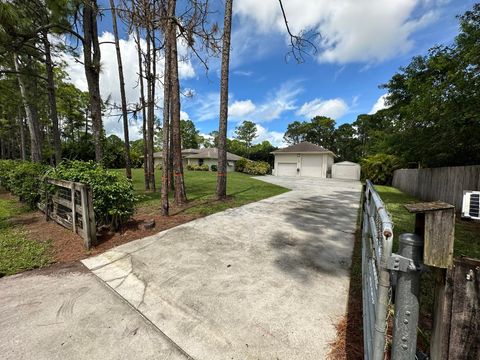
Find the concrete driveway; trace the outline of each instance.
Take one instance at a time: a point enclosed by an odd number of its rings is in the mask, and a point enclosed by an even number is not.
[[[96,257],[84,260],[85,265],[155,326],[171,343],[193,358],[206,360],[245,359],[324,359],[330,342],[335,338],[334,325],[346,311],[349,268],[361,188],[361,183],[326,179],[263,177],[259,180],[275,183],[293,189],[288,193],[202,218],[144,239],[123,245]]]

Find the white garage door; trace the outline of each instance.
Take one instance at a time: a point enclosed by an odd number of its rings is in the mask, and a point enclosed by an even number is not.
[[[311,177],[319,177],[326,178],[326,170],[324,167],[324,157],[321,155],[302,155],[301,164],[301,175]]]
[[[297,172],[297,164],[295,163],[278,163],[277,176],[296,176]]]

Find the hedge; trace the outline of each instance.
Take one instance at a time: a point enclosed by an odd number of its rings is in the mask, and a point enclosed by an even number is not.
[[[239,159],[241,160],[236,161],[235,166],[235,170],[238,172],[242,172],[246,173],[250,175],[264,175],[269,174],[271,170],[270,166],[267,162],[261,161],[254,161],[243,158]]]
[[[41,198],[43,192],[48,188],[44,186],[43,177],[84,183],[91,186],[93,191],[93,205],[97,225],[105,224],[116,230],[133,215],[137,198],[134,194],[133,184],[130,180],[93,162],[71,161],[64,161],[55,168],[35,163],[24,161],[0,160],[0,185],[19,197],[21,201],[26,203],[34,209]]]

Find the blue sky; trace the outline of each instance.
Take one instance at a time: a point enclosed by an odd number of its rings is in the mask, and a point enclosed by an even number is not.
[[[473,6],[474,1],[451,0],[283,0],[293,32],[306,28],[315,29],[323,36],[318,42],[318,54],[305,59],[304,63],[298,64],[292,59],[286,63],[285,56],[289,49],[277,0],[234,0],[230,88],[229,135],[233,136],[234,127],[243,120],[251,120],[259,125],[257,141],[268,140],[278,146],[282,146],[282,137],[288,123],[297,120],[307,120],[316,115],[331,116],[339,124],[353,122],[359,114],[372,112],[382,107],[385,90],[377,87],[390,79],[400,66],[407,65],[413,56],[423,54],[433,45],[450,43],[458,32],[458,23],[455,17]],[[201,133],[206,134],[218,128],[220,59],[210,59],[208,77],[201,64],[193,58],[180,66],[181,87],[193,91],[194,97],[182,99],[183,117],[192,119]],[[119,101],[118,80],[114,47],[105,43],[102,47],[102,66],[101,85],[102,97]],[[138,98],[136,57],[134,41],[122,30],[122,53],[126,75],[127,96],[130,102],[136,102]],[[83,90],[87,90],[82,66],[68,56],[63,56],[69,67],[70,80]],[[99,25],[102,40],[113,40],[110,13],[106,11]],[[114,133],[122,137],[122,128],[117,117],[105,117],[106,133]],[[223,9],[223,0],[211,0],[212,5],[218,9],[220,22]],[[134,139],[140,137],[138,124],[132,121],[131,130]],[[108,8],[108,1],[100,1],[100,5]],[[189,52],[180,45],[182,53]],[[158,102],[160,107],[163,100],[159,97]],[[161,95],[160,84],[157,93]]]

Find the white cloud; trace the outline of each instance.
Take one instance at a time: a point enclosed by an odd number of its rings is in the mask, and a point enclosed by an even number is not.
[[[230,95],[229,101],[232,102],[229,112],[229,121],[234,122],[244,121],[246,116],[256,123],[267,122],[277,119],[286,111],[294,110],[297,108],[296,101],[297,96],[303,91],[299,81],[289,81],[284,83],[278,88],[269,93],[264,101],[259,104],[254,104],[250,99],[238,101],[234,101],[234,96]],[[219,100],[220,96],[218,92],[212,92],[205,94],[197,94],[191,100],[185,102],[185,108],[193,113],[193,121],[202,121],[217,120],[219,115]]]
[[[180,114],[180,118],[183,120],[190,120],[190,117],[188,113],[182,110],[181,110]]]
[[[283,0],[290,27],[295,34],[304,29],[311,29],[316,31],[321,35],[317,59],[322,62],[346,63],[351,62],[375,62],[382,61],[407,52],[413,47],[412,35],[421,28],[431,23],[437,19],[437,8],[443,4],[435,1],[421,0],[339,0],[335,1],[327,0],[303,0],[300,6],[296,0]],[[251,42],[255,40],[260,43],[267,43],[264,37],[280,32],[286,36],[286,30],[278,3],[273,1],[243,0],[235,3],[235,13],[239,15],[240,21],[238,28],[255,30],[257,36],[252,36],[247,48],[244,43],[239,46],[245,48],[245,56],[249,49],[256,48]],[[239,33],[238,37],[246,38]]]
[[[385,95],[380,96],[372,107],[369,113],[367,114],[374,114],[378,111],[387,108],[387,106],[385,102],[386,100],[387,94],[383,94]]]
[[[104,43],[101,46],[101,62],[100,85],[101,96],[105,100],[110,97],[110,102],[120,105],[121,101],[116,53],[114,44]],[[124,74],[127,103],[132,104],[137,103],[140,96],[140,89],[138,85],[138,75],[139,71],[137,50],[134,38],[131,36],[127,39],[120,39],[120,45]],[[76,86],[83,91],[88,90],[84,69],[82,64],[76,61],[74,57],[70,55],[63,54],[61,58],[67,65],[66,70],[70,77],[70,81]],[[123,139],[123,126],[118,116],[109,116],[107,115],[103,118],[105,130],[107,134],[115,134]],[[195,71],[191,62],[187,60],[179,63],[179,75],[181,79],[187,79],[195,76]],[[132,141],[141,137],[139,133],[141,125],[131,121],[130,128],[130,135]],[[163,97],[163,88],[160,81],[157,81],[156,92],[156,98],[157,104],[162,105]],[[114,35],[108,32],[104,32],[99,38],[100,42],[110,42],[114,41]],[[161,78],[163,76],[164,60],[161,58],[157,58],[157,72]],[[179,43],[179,54],[185,54],[186,50],[185,46]],[[144,39],[141,39],[141,43],[142,49],[146,49],[146,43]],[[81,55],[79,60],[83,63],[83,50],[79,49]],[[120,110],[112,110],[116,114]],[[158,114],[161,118],[160,110]]]
[[[230,116],[236,118],[243,117],[252,113],[256,108],[252,101],[248,99],[249,100],[237,101],[233,102],[229,107],[228,111],[229,115]]]
[[[280,132],[274,131],[270,131],[262,126],[258,124],[257,125],[257,133],[258,137],[254,139],[253,143],[256,144],[260,143],[264,141],[268,141],[274,146],[278,147],[282,147],[286,146],[286,144],[283,138],[284,134]]]
[[[310,119],[316,116],[324,116],[329,117],[334,119],[338,119],[342,117],[348,111],[349,107],[343,99],[339,98],[325,100],[318,98],[303,104],[301,108],[297,111],[297,115],[300,115]]]
[[[281,85],[279,89],[270,94],[265,102],[259,106],[257,106],[257,110],[249,116],[256,122],[264,122],[277,119],[286,111],[297,109],[296,100],[297,96],[304,91],[297,80],[292,82],[286,82]]]

